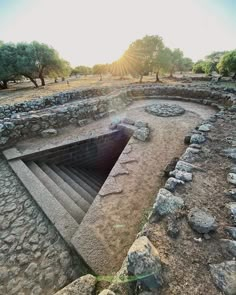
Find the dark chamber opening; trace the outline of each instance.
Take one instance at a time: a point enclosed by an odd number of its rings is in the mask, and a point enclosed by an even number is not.
[[[91,138],[71,144],[69,144],[41,152],[37,154],[31,155],[23,159],[27,166],[38,178],[50,192],[79,223],[82,220],[94,199],[129,140],[131,134],[123,131],[116,130],[107,134]]]

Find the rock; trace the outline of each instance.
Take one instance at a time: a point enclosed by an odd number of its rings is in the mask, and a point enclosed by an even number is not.
[[[234,257],[236,257],[236,241],[231,240],[227,239],[221,239],[220,242],[223,252]]]
[[[31,290],[33,291],[29,294],[32,295],[43,295],[43,291],[39,285],[37,285]]]
[[[236,160],[236,148],[229,148],[224,150],[223,151],[223,155],[227,156],[227,157],[232,159],[235,160]]]
[[[172,238],[177,238],[179,234],[179,229],[176,217],[177,216],[171,215],[172,216],[168,217],[167,230],[167,234]]]
[[[181,160],[191,163],[195,161],[196,159],[196,155],[200,153],[200,150],[198,149],[193,148],[189,147],[188,147],[185,152],[181,157]]]
[[[163,284],[162,271],[162,266],[158,251],[149,240],[147,237],[143,236],[135,240],[135,241],[131,247],[128,252],[128,260],[127,267],[129,274],[135,276],[140,283],[150,290],[156,289],[160,289]]]
[[[227,261],[219,264],[211,264],[210,267],[210,271],[214,282],[217,287],[227,295],[236,295],[236,261]]]
[[[134,127],[141,128],[148,128],[148,123],[141,121],[136,121],[134,125],[136,126]]]
[[[169,173],[174,170],[179,159],[180,158],[174,157],[175,158],[171,159],[170,163],[165,167],[164,172],[165,176],[169,176]]]
[[[170,175],[175,177],[176,179],[188,182],[191,181],[192,181],[192,173],[187,172],[178,170],[177,169],[175,170],[171,172],[170,171]]]
[[[98,294],[100,295],[116,295],[114,292],[107,289],[105,290],[103,290],[103,291]]]
[[[0,283],[2,284],[5,279],[8,278],[8,271],[7,267],[0,267]]]
[[[171,177],[166,181],[165,185],[165,189],[169,190],[170,192],[174,192],[176,188],[177,185],[180,184],[184,184],[184,181],[177,179],[173,177]]]
[[[215,220],[215,219],[212,215],[207,212],[197,208],[192,208],[194,209],[191,209],[188,215],[188,221],[191,227],[196,231],[200,233],[208,233],[208,232],[216,230],[217,226]]]
[[[41,136],[44,138],[56,136],[58,133],[56,129],[47,129],[41,132]]]
[[[191,145],[193,143],[197,144],[201,144],[205,142],[206,140],[206,139],[203,135],[199,134],[193,134],[191,137],[190,141]]]
[[[77,295],[81,294],[86,295],[93,295],[95,291],[96,279],[95,277],[89,274],[88,274],[77,279],[70,284],[68,285],[64,288],[56,293],[54,294],[57,295]]]
[[[187,162],[181,161],[181,160],[177,162],[175,169],[182,171],[189,172],[189,173],[192,172],[192,171],[194,167],[194,166]]]
[[[29,277],[37,275],[37,271],[36,273],[38,266],[36,263],[32,262],[32,264],[31,262],[27,268],[26,268],[25,272],[24,272],[27,277]]]
[[[144,142],[145,141],[149,138],[150,132],[149,128],[143,127],[141,128],[139,128],[134,131],[133,136],[135,138],[139,140]]]
[[[153,207],[153,211],[150,217],[151,221],[158,221],[160,218],[173,213],[184,206],[184,202],[182,198],[175,196],[170,192],[163,188],[161,189],[160,189]]]
[[[198,130],[203,132],[207,132],[211,130],[212,126],[211,124],[202,124],[198,129]]]
[[[236,188],[232,188],[234,189],[231,189],[227,192],[225,194],[235,200],[236,200]]]
[[[0,136],[0,145],[3,145],[7,143],[9,139],[9,137]]]
[[[158,103],[147,106],[145,109],[145,111],[156,116],[165,117],[179,116],[185,113],[185,109],[175,104],[172,105],[168,104],[156,104]]]
[[[232,202],[228,204],[227,203],[226,207],[229,208],[231,214],[234,222],[236,225],[236,202]]]
[[[227,181],[232,184],[235,185],[236,185],[236,174],[234,173],[228,173],[227,177]]]
[[[111,176],[107,178],[106,181],[102,187],[99,192],[99,195],[103,197],[110,194],[114,194],[122,192],[123,189],[121,185],[117,183],[116,179],[113,177]]]
[[[225,230],[235,241],[236,239],[236,227],[226,227]]]
[[[34,132],[39,131],[41,127],[39,124],[33,124],[31,127],[31,131]]]
[[[185,135],[184,142],[185,144],[189,145],[190,144],[191,136],[192,135],[187,135],[186,137]]]
[[[230,173],[236,173],[236,166],[232,166],[230,169]]]

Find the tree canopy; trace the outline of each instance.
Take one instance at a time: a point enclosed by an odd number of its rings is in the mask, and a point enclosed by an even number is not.
[[[27,78],[38,88],[37,79],[38,77],[41,81],[41,85],[45,86],[45,77],[65,76],[69,75],[70,71],[70,66],[68,62],[60,58],[56,50],[49,46],[45,44],[34,41],[30,43],[19,42],[21,43],[13,44],[11,43],[1,44],[0,49],[0,69],[1,67],[0,76],[0,84],[2,88],[7,88],[7,82],[13,79],[16,77],[23,76]]]
[[[236,50],[235,50],[228,52],[223,55],[220,59],[219,63],[217,64],[217,68],[221,74],[226,75],[224,74],[228,75],[232,73],[233,73],[233,78],[236,79]]]

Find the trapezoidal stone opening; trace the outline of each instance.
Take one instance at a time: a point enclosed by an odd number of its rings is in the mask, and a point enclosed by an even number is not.
[[[130,138],[129,134],[122,131],[113,131],[113,132],[85,140],[43,151],[34,154],[28,155],[22,159],[24,163],[34,175],[52,195],[64,208],[78,224],[81,222],[93,201],[106,179]]]

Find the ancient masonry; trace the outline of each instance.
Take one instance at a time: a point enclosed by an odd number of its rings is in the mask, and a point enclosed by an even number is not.
[[[147,229],[151,223],[160,223],[168,216],[169,224],[167,234],[176,239],[179,233],[175,221],[177,211],[185,206],[185,200],[175,194],[177,187],[191,181],[195,171],[202,168],[194,164],[198,157],[215,121],[219,118],[226,117],[235,120],[236,104],[236,95],[222,91],[182,86],[161,86],[151,85],[137,86],[116,89],[103,88],[69,92],[14,105],[0,106],[0,147],[3,152],[0,159],[0,294],[53,294],[58,291],[57,295],[68,294],[93,294],[97,283],[96,277],[86,273],[92,273],[90,261],[82,261],[80,254],[85,258],[77,237],[84,230],[79,225],[86,216],[86,211],[92,212],[101,198],[113,193],[119,194],[123,188],[116,183],[116,175],[128,174],[125,164],[137,160],[130,155],[133,146],[129,141],[131,136],[144,142],[150,137],[150,129],[145,122],[133,121],[127,118],[122,121],[111,122],[110,131],[105,134],[101,134],[82,140],[78,143],[74,141],[43,151],[35,151],[29,154],[19,152],[14,146],[23,138],[56,136],[60,128],[69,125],[83,126],[124,109],[134,101],[149,98],[194,102],[218,108],[218,113],[200,126],[184,139],[190,145],[175,166],[164,187],[159,190],[147,223],[143,227],[127,254],[121,269],[113,279],[107,290],[103,290],[100,294],[133,294],[133,290],[140,290],[139,294],[152,294],[166,286],[162,260],[157,250],[147,237]],[[235,295],[236,264],[234,258],[217,264],[211,264],[209,270],[217,287],[226,294]],[[217,229],[217,220],[208,212],[199,208],[192,208],[188,214],[188,224],[197,233],[206,234]],[[146,112],[154,116],[177,116],[184,113],[184,109],[176,105],[168,106],[168,100],[166,104],[154,104],[146,108]],[[226,228],[232,238],[221,240],[222,247],[236,257],[235,229],[233,225]],[[236,171],[234,165],[226,177],[233,188],[226,192],[235,200]],[[236,158],[236,150],[232,142],[232,147],[224,150],[223,154],[234,162]],[[236,219],[236,202],[227,204],[235,225]],[[76,170],[64,166],[76,162],[89,168]],[[107,158],[106,150],[112,147],[115,151],[113,158]],[[51,198],[51,192],[55,190],[55,182],[59,200]],[[42,200],[42,192],[48,197],[47,201]],[[110,162],[109,167],[102,167],[104,162]],[[71,195],[73,200],[66,199],[67,194]],[[94,167],[94,157],[99,160]],[[50,175],[50,180],[46,179],[45,174]],[[95,170],[105,174],[95,174]],[[90,186],[85,182],[90,178]]]

